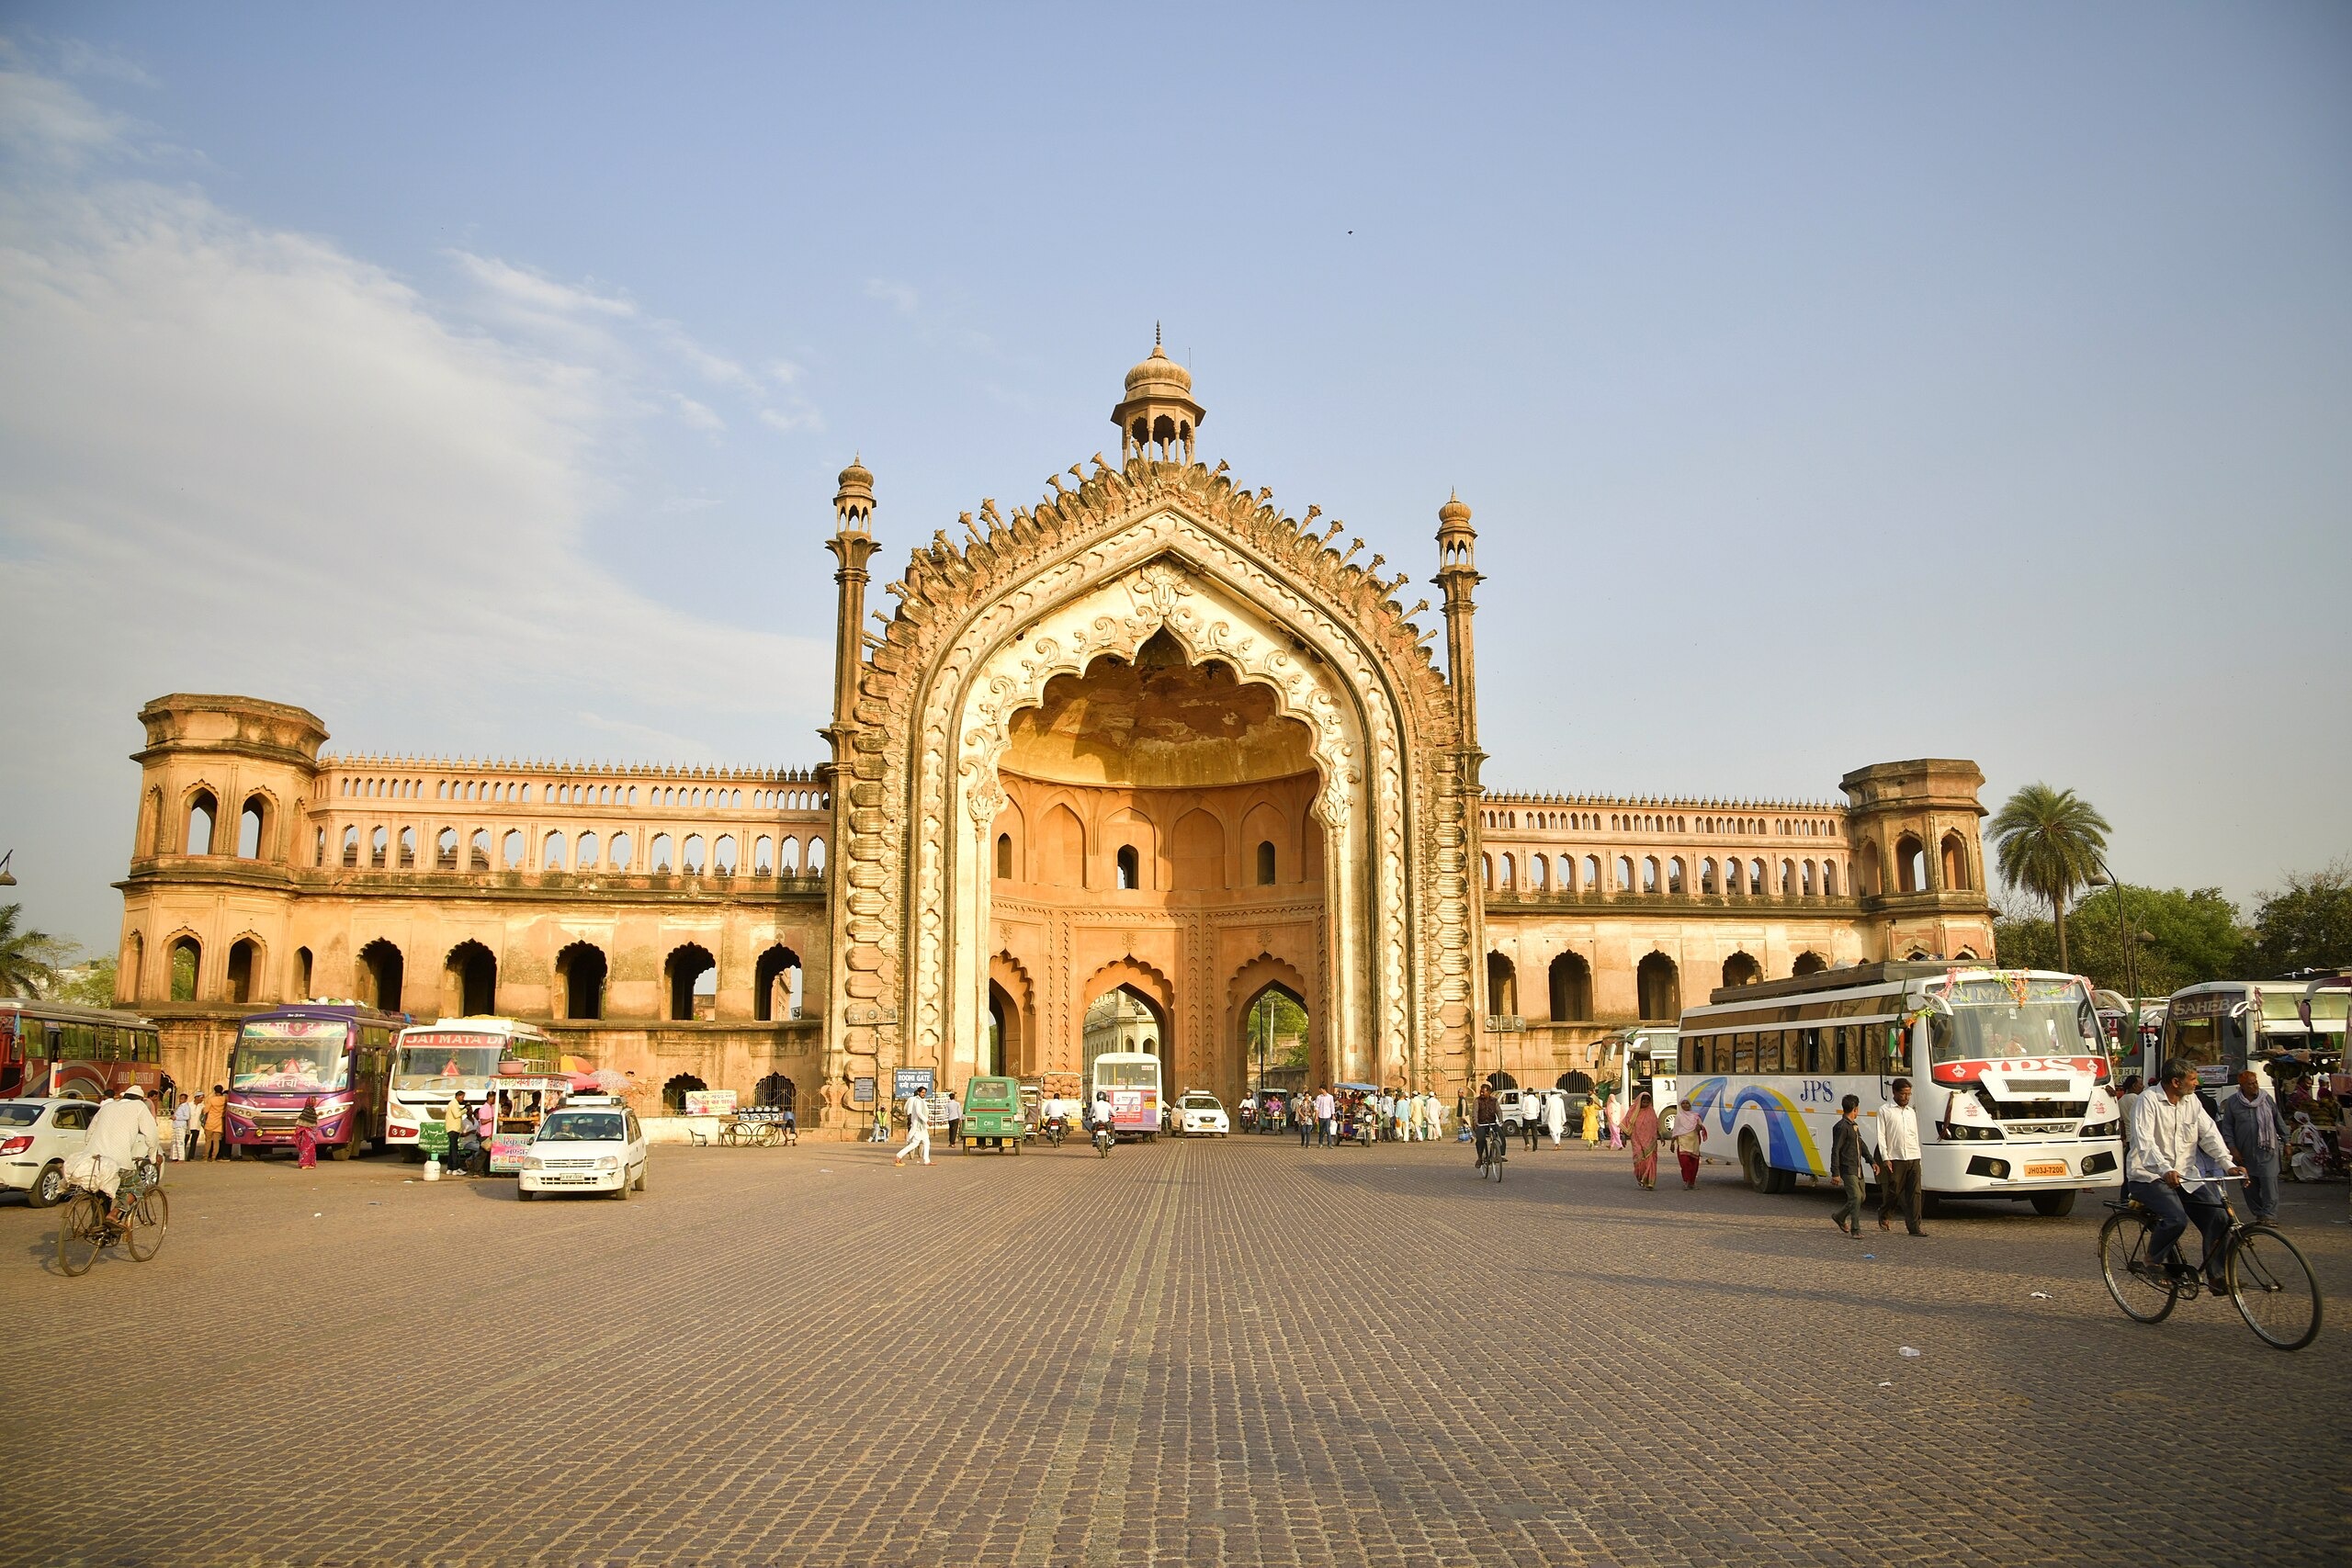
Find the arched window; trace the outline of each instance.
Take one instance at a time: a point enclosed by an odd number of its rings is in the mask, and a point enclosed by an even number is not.
[[[1686,891],[1686,863],[1683,857],[1677,855],[1670,860],[1668,869],[1667,892],[1679,896]]]
[[[1641,1018],[1645,1021],[1678,1021],[1680,1014],[1678,969],[1672,959],[1661,953],[1654,952],[1642,958],[1637,969],[1637,988]]]
[[[1722,985],[1727,987],[1752,986],[1763,978],[1761,966],[1756,959],[1745,952],[1736,952],[1724,961],[1722,967]]]
[[[1816,952],[1807,951],[1799,954],[1794,961],[1792,971],[1792,976],[1804,976],[1823,972],[1828,967],[1826,960]]]
[[[574,865],[579,872],[592,873],[598,868],[599,840],[594,831],[584,831],[580,834],[576,847]]]
[[[230,948],[224,977],[224,1000],[232,1005],[246,1005],[256,999],[259,959],[258,944],[251,938],[241,938]]]
[[[566,869],[566,836],[560,830],[548,832],[543,839],[540,861],[541,870],[560,872]]]
[[[756,838],[752,851],[752,873],[757,875],[765,876],[773,874],[775,870],[775,841],[770,836],[763,834]]]
[[[1635,886],[1634,863],[1629,856],[1620,855],[1616,861],[1615,871],[1616,884],[1613,891],[1632,891]]]
[[[384,1011],[401,1011],[405,961],[399,948],[388,941],[379,939],[363,945],[357,955],[356,980],[359,999]]]
[[[1943,837],[1940,847],[1940,868],[1943,886],[1951,889],[1968,889],[1973,886],[1965,845],[1960,834],[1953,830]]]
[[[192,1001],[198,999],[201,968],[201,944],[194,935],[183,935],[174,941],[167,950],[170,976],[170,998],[175,1001]]]
[[[1600,860],[1595,855],[1587,855],[1584,860],[1580,890],[1588,893],[1600,891],[1601,884]]]
[[[1490,952],[1487,958],[1487,1007],[1489,1013],[1498,1016],[1518,1016],[1515,965],[1510,958],[1498,952]]]
[[[823,871],[825,861],[825,842],[820,837],[813,837],[808,840],[806,866],[806,874],[816,875]]]
[[[1781,862],[1779,892],[1781,897],[1786,897],[1794,896],[1797,890],[1794,861],[1784,859]]]
[[[1645,856],[1643,863],[1641,890],[1644,894],[1654,895],[1660,891],[1660,863],[1656,856]]]
[[[664,963],[669,1020],[684,1021],[714,1016],[717,982],[716,961],[706,948],[695,943],[684,943],[672,951]]]
[[[390,839],[388,828],[380,824],[373,829],[369,836],[369,866],[374,869],[385,869],[389,865]]]
[[[246,798],[241,816],[238,854],[241,858],[258,859],[264,855],[267,813],[266,797],[256,794]]]
[[[1140,886],[1138,855],[1135,846],[1127,845],[1119,848],[1115,855],[1116,886],[1121,889],[1136,889]]]
[[[294,965],[292,997],[297,999],[308,999],[313,993],[313,956],[311,949],[306,946],[296,949]]]
[[[1256,879],[1259,886],[1273,886],[1277,880],[1278,867],[1276,848],[1272,840],[1261,840],[1256,849]]]
[[[1012,840],[1008,832],[999,834],[996,840],[995,852],[995,877],[1000,880],[1012,880],[1013,872]]]
[[[689,834],[684,841],[681,858],[682,868],[687,874],[698,874],[704,870],[706,862],[706,842],[699,834]]]
[[[800,1018],[802,997],[802,965],[798,955],[786,946],[771,946],[760,955],[755,966],[754,999],[754,1020],[760,1022]]]
[[[633,846],[630,835],[626,830],[613,834],[609,853],[608,865],[616,871],[628,872],[634,869]]]
[[[469,940],[451,949],[446,958],[441,1007],[445,1015],[481,1016],[496,1012],[498,969],[496,958],[482,942]]]
[[[1761,897],[1765,894],[1767,871],[1765,862],[1760,859],[1753,859],[1749,865],[1747,890],[1750,896]]]
[[[1542,854],[1530,854],[1528,863],[1530,891],[1544,892],[1549,890],[1549,864],[1547,857]]]
[[[707,1090],[707,1085],[699,1077],[690,1074],[682,1074],[673,1077],[665,1082],[662,1089],[662,1101],[665,1113],[678,1115],[684,1113],[687,1094]]]
[[[672,835],[665,832],[657,834],[651,841],[651,870],[656,874],[667,874],[672,871],[674,850]]]
[[[1485,890],[1491,891],[1495,888],[1494,863],[1491,855],[1482,853],[1482,885]]]
[[[1920,840],[1905,832],[1896,842],[1895,858],[1899,892],[1906,894],[1925,891],[1927,877],[1924,847]]]
[[[1701,893],[1712,895],[1719,892],[1718,864],[1713,857],[1704,857],[1701,863]]]
[[[1514,857],[1511,853],[1506,852],[1500,857],[1501,879],[1501,888],[1508,891],[1516,889],[1516,881]]]
[[[185,852],[193,855],[211,853],[218,809],[215,797],[210,791],[199,789],[190,797],[187,812],[187,826],[185,842]]]
[[[554,991],[563,1009],[560,1016],[567,1020],[601,1020],[609,965],[602,949],[585,942],[569,944],[558,953],[555,965],[558,983]]]
[[[1567,951],[1555,957],[1549,970],[1551,1017],[1555,1021],[1589,1021],[1592,1016],[1591,976],[1589,965],[1581,954]]]
[[[732,876],[737,869],[739,859],[737,840],[733,834],[723,834],[713,844],[711,863],[715,874],[723,876]]]
[[[1821,870],[1821,883],[1822,890],[1824,897],[1834,897],[1838,896],[1838,873],[1835,862],[1824,862]]]

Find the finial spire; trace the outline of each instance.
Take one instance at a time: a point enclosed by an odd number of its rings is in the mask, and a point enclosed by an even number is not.
[[[1155,321],[1155,348],[1161,346],[1162,338],[1161,322]]]

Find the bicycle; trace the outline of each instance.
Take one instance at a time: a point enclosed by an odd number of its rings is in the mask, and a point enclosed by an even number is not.
[[[153,1159],[141,1159],[121,1179],[126,1190],[111,1200],[102,1190],[78,1187],[61,1211],[55,1247],[59,1269],[69,1277],[85,1276],[105,1247],[119,1242],[135,1262],[150,1261],[160,1249],[168,1224],[168,1199],[161,1185],[161,1170]]]
[[[1502,1179],[1502,1168],[1508,1157],[1508,1137],[1499,1123],[1478,1128],[1476,1134],[1478,1148],[1476,1168],[1481,1179],[1491,1179],[1498,1184]]]
[[[2245,1323],[2262,1341],[2284,1352],[2301,1349],[2316,1339],[2324,1319],[2324,1303],[2316,1280],[2298,1247],[2268,1224],[2241,1222],[2232,1207],[2230,1230],[2221,1245],[2220,1267],[2231,1298]],[[2154,1325],[2168,1316],[2180,1301],[2207,1291],[2208,1269],[2175,1271],[2167,1263],[2148,1257],[2148,1241],[2155,1216],[2135,1198],[2109,1201],[2112,1213],[2099,1233],[2098,1247],[2103,1282],[2120,1309],[2136,1322]]]

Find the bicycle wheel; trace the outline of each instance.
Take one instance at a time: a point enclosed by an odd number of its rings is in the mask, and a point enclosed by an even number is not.
[[[134,1261],[143,1262],[153,1258],[163,1244],[168,1224],[168,1197],[160,1187],[153,1187],[142,1193],[128,1215],[125,1235],[126,1249]]]
[[[2178,1287],[2165,1271],[2162,1264],[2148,1258],[2149,1224],[2143,1216],[2130,1213],[2113,1215],[2102,1227],[2098,1243],[2101,1275],[2113,1300],[2127,1315],[2141,1323],[2155,1324],[2168,1316],[2178,1301]]]
[[[2324,1312],[2320,1291],[2302,1255],[2283,1235],[2263,1224],[2240,1230],[2228,1255],[2226,1276],[2234,1305],[2249,1327],[2265,1342],[2280,1350],[2293,1351],[2310,1345],[2320,1331]]]
[[[56,1254],[60,1269],[69,1277],[79,1277],[86,1273],[107,1243],[107,1201],[96,1193],[76,1192],[59,1212]]]

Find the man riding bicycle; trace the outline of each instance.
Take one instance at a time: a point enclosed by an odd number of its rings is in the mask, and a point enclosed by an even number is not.
[[[1482,1089],[1476,1103],[1473,1118],[1474,1142],[1477,1163],[1483,1167],[1488,1156],[1489,1138],[1499,1140],[1501,1134],[1499,1102],[1493,1087],[1489,1084]]]
[[[2176,1060],[2165,1068],[2160,1090],[2143,1091],[2132,1100],[2124,1192],[2156,1216],[2149,1236],[2150,1260],[2163,1260],[2174,1275],[2193,1280],[2196,1273],[2180,1256],[2177,1245],[2193,1217],[2203,1239],[2203,1258],[2208,1286],[2217,1294],[2227,1294],[2227,1284],[2216,1276],[2233,1221],[2225,1196],[2211,1180],[2208,1161],[2233,1176],[2244,1174],[2194,1091],[2197,1076],[2194,1065]]]
[[[135,1172],[139,1160],[159,1160],[164,1150],[159,1126],[141,1087],[133,1083],[118,1097],[102,1103],[93,1114],[82,1149],[69,1160],[66,1174],[77,1185],[107,1193],[117,1215],[136,1194],[136,1185],[124,1180]]]

